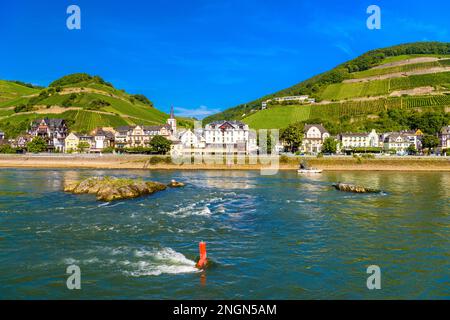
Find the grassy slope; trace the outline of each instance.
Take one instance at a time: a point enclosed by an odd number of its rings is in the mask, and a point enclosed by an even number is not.
[[[8,136],[13,137],[24,131],[31,121],[37,118],[47,117],[52,118],[63,118],[71,122],[71,130],[81,132],[88,132],[97,127],[104,126],[110,126],[115,127],[130,124],[158,125],[166,122],[168,115],[135,99],[125,92],[106,85],[90,82],[83,82],[72,85],[62,86],[63,92],[54,94],[35,103],[35,108],[41,109],[40,113],[33,112],[19,113],[14,113],[13,108],[18,105],[30,103],[31,95],[37,96],[41,91],[4,81],[0,81],[0,129],[6,132]],[[75,90],[79,91],[82,87],[86,91],[76,93],[76,97],[69,107],[81,110],[73,110],[61,108],[62,113],[46,112],[46,108],[51,108],[55,106],[61,107],[70,95],[66,90]],[[93,100],[101,100],[106,101],[111,105],[102,107],[97,110],[89,110]],[[190,126],[191,120],[182,118],[179,122],[180,126]],[[97,90],[90,93],[87,88]]]
[[[0,103],[3,102],[10,100],[19,98],[20,97],[37,93],[39,90],[27,87],[13,83],[8,81],[0,80]]]

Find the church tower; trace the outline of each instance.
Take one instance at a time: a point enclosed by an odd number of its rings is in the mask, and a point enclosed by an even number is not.
[[[167,119],[167,123],[171,126],[172,130],[172,134],[175,135],[176,133],[177,127],[176,120],[174,114],[174,109],[172,104],[171,109],[170,116],[168,120]]]

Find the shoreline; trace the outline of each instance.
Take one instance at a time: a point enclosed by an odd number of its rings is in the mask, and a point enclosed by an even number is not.
[[[62,169],[66,168],[79,169],[129,169],[152,170],[253,170],[270,169],[270,165],[257,164],[214,164],[210,163],[194,164],[172,164],[162,163],[152,164],[148,161],[153,156],[145,155],[38,155],[0,155],[0,168],[45,168],[49,169],[56,168]],[[293,157],[283,158],[276,169],[281,171],[290,170],[297,170],[300,159],[307,159],[309,165],[326,171],[395,171],[450,172],[450,157],[384,157],[369,159],[344,156],[318,158],[314,157]],[[270,157],[264,159],[270,162]]]

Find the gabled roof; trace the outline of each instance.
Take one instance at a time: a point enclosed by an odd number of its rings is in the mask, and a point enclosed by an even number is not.
[[[165,125],[148,126],[143,126],[143,129],[149,131],[158,131],[163,128],[171,129],[170,128],[172,127],[168,124],[163,124]]]
[[[114,138],[114,134],[112,132],[106,131],[100,128],[100,129],[97,130],[94,136],[104,136],[109,139],[110,139]]]
[[[400,138],[405,141],[409,141],[407,135],[402,133],[393,133],[385,138],[385,142],[396,142],[397,139]]]
[[[318,129],[323,136],[324,133],[328,133],[328,131],[324,128],[322,124],[305,124],[304,129],[305,134],[310,128],[314,127],[318,128]]]
[[[234,120],[218,120],[220,121],[215,121],[208,124],[206,125],[209,126],[216,126],[221,127],[225,125],[228,126],[232,126],[230,127],[234,128],[242,126],[246,126],[246,124],[242,122]]]
[[[116,131],[121,132],[126,132],[135,128],[137,126],[120,126],[116,128]]]
[[[65,120],[63,119],[53,119],[45,118],[43,119],[37,119],[33,121],[32,125],[34,126],[38,126],[43,122],[49,127],[51,128],[60,127],[64,125],[65,124]]]

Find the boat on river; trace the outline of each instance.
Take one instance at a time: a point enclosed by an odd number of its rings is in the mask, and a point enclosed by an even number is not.
[[[318,174],[322,173],[322,169],[314,168],[309,167],[306,161],[307,160],[303,160],[300,164],[300,166],[298,170],[296,171],[300,174]]]
[[[308,169],[300,169],[296,171],[300,174],[318,174],[322,173],[322,169],[312,168]]]

